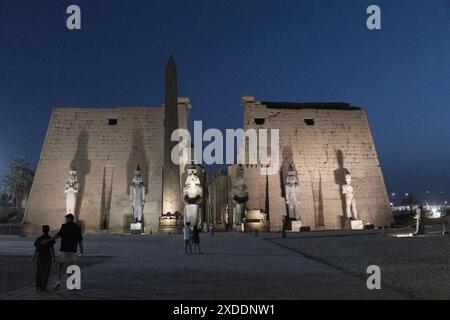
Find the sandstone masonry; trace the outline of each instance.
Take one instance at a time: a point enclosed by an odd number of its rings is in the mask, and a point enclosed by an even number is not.
[[[291,163],[297,172],[301,189],[301,219],[314,230],[343,228],[343,220],[345,204],[342,186],[345,182],[345,173],[347,169],[351,174],[359,215],[363,222],[381,226],[388,225],[393,222],[387,193],[375,147],[370,130],[366,113],[362,108],[353,107],[345,103],[308,103],[262,102],[255,101],[254,97],[243,97],[244,117],[244,131],[250,128],[259,129],[280,129],[280,167],[277,175],[262,176],[260,172],[261,165],[245,165],[245,178],[249,192],[248,209],[262,209],[269,214],[271,231],[281,231],[282,217],[287,214],[284,191],[285,175]],[[233,174],[234,170],[230,167],[229,174]]]
[[[77,219],[86,232],[94,233],[103,232],[117,233],[128,232],[132,216],[132,211],[129,201],[129,187],[135,167],[140,164],[147,189],[147,197],[144,209],[144,222],[146,231],[157,232],[162,211],[162,182],[164,131],[164,105],[159,107],[80,108],[55,108],[52,114],[24,218],[24,227],[27,232],[37,232],[44,223],[50,225],[52,229],[57,229],[63,221],[66,210],[65,203],[64,185],[68,176],[69,168],[73,165],[77,168],[80,187],[77,203]],[[180,128],[187,128],[188,118],[188,110],[191,106],[188,98],[178,98],[178,120]],[[184,169],[184,165],[180,165],[179,171],[180,180]]]

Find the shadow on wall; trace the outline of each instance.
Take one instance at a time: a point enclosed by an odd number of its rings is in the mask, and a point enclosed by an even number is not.
[[[323,194],[322,181],[322,176],[320,172],[319,173],[318,185],[317,188],[313,188],[314,209],[315,211],[316,216],[315,221],[316,227],[325,227],[324,210]]]
[[[79,183],[79,189],[75,211],[75,215],[76,221],[79,221],[83,227],[83,222],[79,220],[80,215],[80,211],[81,205],[83,200],[86,187],[86,176],[90,173],[91,167],[91,162],[89,159],[88,150],[89,138],[89,134],[86,130],[82,130],[79,135],[77,141],[77,149],[74,156],[70,166],[74,166],[77,170],[77,174]]]
[[[345,176],[347,172],[347,171],[344,167],[344,158],[342,150],[337,150],[336,153],[336,158],[338,166],[338,167],[339,168],[334,171],[335,179],[335,183],[340,186],[339,187],[339,192],[341,200],[342,212],[343,216],[346,210],[345,205],[345,197],[343,193],[342,194],[343,186],[345,183]]]
[[[148,159],[146,155],[144,141],[142,131],[143,130],[139,128],[133,129],[131,145],[131,149],[127,163],[127,174],[125,183],[127,187],[127,193],[129,196],[130,192],[129,187],[131,183],[135,170],[139,164],[141,170],[144,183],[146,186],[146,193],[148,193]]]
[[[109,228],[110,213],[112,197],[113,185],[114,170],[114,166],[105,166],[103,169],[102,188],[101,201],[100,224],[100,230],[108,230]]]
[[[184,200],[183,202],[184,196],[184,189],[187,177],[187,169],[188,169],[190,164],[188,163],[187,163],[181,175],[180,188],[180,194],[181,198],[180,205],[181,214],[184,215]],[[197,173],[198,171],[198,165],[196,165],[197,169]],[[213,219],[214,221],[214,223],[216,223],[215,219]],[[163,212],[163,214],[166,214],[166,212]]]
[[[205,200],[208,194],[206,190],[207,190],[206,181],[206,172],[202,165],[196,165],[197,169],[198,177],[199,177],[202,188],[202,201],[200,206],[199,217],[199,222],[203,222],[206,211],[206,202]],[[180,206],[181,210],[183,211],[184,207],[183,202]],[[225,216],[225,212],[223,212],[224,221],[226,221]],[[183,182],[179,185],[184,184],[185,180],[183,180]],[[221,209],[225,210],[224,208]]]

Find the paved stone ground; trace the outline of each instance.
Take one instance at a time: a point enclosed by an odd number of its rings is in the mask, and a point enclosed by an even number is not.
[[[22,238],[15,236],[0,236],[0,262],[2,274],[0,286],[0,298],[5,299],[405,299],[405,295],[387,287],[380,290],[367,290],[365,278],[346,273],[324,263],[306,257],[291,248],[282,248],[272,234],[262,235],[255,237],[247,234],[217,233],[214,238],[202,233],[201,238],[203,255],[184,255],[182,236],[157,235],[143,236],[119,236],[109,235],[85,237],[85,256],[81,257],[79,263],[82,270],[82,291],[74,292],[64,289],[56,292],[38,293],[33,289],[33,265],[29,263],[33,250],[33,237]],[[282,239],[284,246],[288,240],[292,245],[305,239]],[[323,247],[330,245],[335,239],[323,238]],[[370,244],[375,236],[368,236]],[[359,242],[357,236],[353,242]],[[269,242],[263,238],[271,238]]]
[[[366,268],[370,265],[378,265],[381,269],[382,286],[388,286],[406,294],[409,298],[418,299],[450,299],[450,236],[441,236],[441,226],[436,226],[432,228],[427,227],[427,235],[415,237],[394,237],[394,235],[405,235],[416,230],[412,229],[393,230],[382,236],[377,232],[352,232],[350,236],[349,232],[321,232],[305,234],[289,234],[286,240],[268,236],[268,241],[302,254],[306,257],[319,261],[338,269],[362,278],[367,277]]]

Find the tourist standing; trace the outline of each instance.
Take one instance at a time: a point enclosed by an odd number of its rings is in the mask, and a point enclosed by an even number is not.
[[[192,236],[193,249],[194,255],[196,252],[196,247],[198,250],[198,254],[201,254],[200,249],[200,231],[198,227],[196,226],[194,226]]]
[[[215,236],[214,235],[215,230],[215,226],[212,222],[210,225],[210,229],[211,237]]]
[[[192,230],[190,226],[190,222],[187,222],[184,228],[183,229],[183,236],[185,244],[185,253],[188,254],[188,247],[189,249],[189,253],[192,254],[193,254],[192,249],[192,243],[191,245],[192,237]]]

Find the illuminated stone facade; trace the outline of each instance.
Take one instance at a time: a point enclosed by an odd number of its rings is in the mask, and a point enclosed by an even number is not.
[[[65,204],[64,186],[71,164],[77,168],[80,187],[76,215],[85,232],[101,232],[120,233],[129,231],[129,225],[132,219],[132,208],[129,202],[129,187],[134,171],[139,163],[142,170],[144,182],[147,187],[147,195],[144,210],[145,231],[157,232],[162,211],[162,201],[163,197],[162,184],[164,129],[164,106],[152,107],[86,108],[55,108],[52,115],[24,217],[25,229],[29,232],[36,232],[44,224],[49,224],[53,230],[60,226],[66,211]],[[178,98],[178,124],[180,128],[187,128],[189,99]],[[177,170],[180,181],[184,169],[183,165]]]
[[[268,213],[271,231],[281,231],[283,217],[287,214],[284,185],[290,163],[297,173],[300,186],[300,215],[304,225],[310,226],[312,230],[333,229],[342,229],[344,225],[345,197],[342,192],[342,187],[345,183],[345,174],[347,169],[351,174],[359,216],[365,222],[376,226],[390,225],[392,218],[389,202],[381,169],[370,130],[366,113],[362,108],[353,107],[345,103],[288,103],[258,102],[252,97],[243,97],[244,115],[244,131],[250,128],[259,129],[279,129],[280,137],[280,163],[278,173],[267,177],[260,174],[261,165],[245,165],[245,180],[249,191],[248,209],[259,209]],[[232,166],[229,173],[232,177],[234,171]]]

